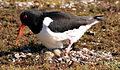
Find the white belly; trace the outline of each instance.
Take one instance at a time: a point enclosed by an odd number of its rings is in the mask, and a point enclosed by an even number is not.
[[[40,40],[43,45],[45,45],[45,47],[49,48],[47,49],[59,48],[63,48],[63,44],[60,40],[59,42],[55,36],[57,36],[51,32],[48,28],[43,28],[41,32],[38,34],[37,35],[38,39]]]
[[[63,48],[63,41],[67,40],[71,40],[72,42],[73,43],[80,39],[85,32],[93,25],[99,22],[97,21],[94,22],[94,23],[87,25],[80,26],[78,29],[75,29],[63,32],[64,33],[55,33],[50,30],[47,25],[48,24],[43,24],[43,27],[39,34],[37,34],[38,39],[40,40],[42,44],[46,46],[48,49],[59,48]],[[49,20],[51,19],[47,18],[45,19],[49,19]],[[50,23],[49,21],[48,23]]]
[[[90,24],[81,26],[77,29],[75,29],[64,32],[65,33],[70,37],[70,40],[74,43],[75,41],[76,43],[78,39],[79,40],[90,27],[95,24],[99,22],[97,21],[94,22]]]
[[[37,35],[38,39],[40,40],[42,44],[46,46],[46,47],[50,49],[57,48],[63,48],[63,41],[67,40],[71,40],[73,43],[80,39],[82,36],[83,34],[84,36],[84,34],[91,26],[92,25],[88,25],[84,26],[80,26],[78,29],[74,29],[72,30],[66,31],[63,33],[55,33],[51,31],[48,27],[43,27],[42,31]]]

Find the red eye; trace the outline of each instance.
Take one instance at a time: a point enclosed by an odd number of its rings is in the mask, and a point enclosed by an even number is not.
[[[29,17],[26,15],[25,14],[24,19],[27,19]]]

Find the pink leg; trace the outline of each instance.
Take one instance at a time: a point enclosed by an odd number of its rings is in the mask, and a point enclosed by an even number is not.
[[[65,55],[66,57],[72,48],[71,47],[73,43],[73,41],[72,43],[70,39],[69,41],[69,45],[65,50]]]

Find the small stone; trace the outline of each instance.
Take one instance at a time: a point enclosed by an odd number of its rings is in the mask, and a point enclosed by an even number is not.
[[[91,31],[85,33],[92,36],[96,35],[95,34],[95,32]]]
[[[39,56],[40,57],[38,54],[35,58],[35,61],[39,60]]]
[[[0,21],[0,26],[2,26],[2,23]]]
[[[0,9],[3,9],[5,7],[1,6],[0,5]]]
[[[62,61],[63,59],[62,58],[58,58],[58,61]]]
[[[15,62],[16,61],[15,58],[12,58],[12,61]]]
[[[49,7],[54,8],[55,6],[56,5],[50,4]]]
[[[70,57],[68,56],[64,56],[63,59],[67,64],[70,60]]]
[[[116,1],[115,4],[119,4],[119,1]]]
[[[31,1],[26,4],[30,5],[34,5],[32,4],[35,2]]]
[[[20,2],[24,5],[27,5],[27,2]]]
[[[41,55],[37,55],[36,58],[39,58],[40,56]]]
[[[33,54],[31,53],[27,53],[28,56],[31,56]]]
[[[21,3],[18,4],[19,7],[23,7],[23,4]]]
[[[39,6],[40,4],[36,2],[35,5]]]
[[[72,8],[72,10],[76,11],[77,9],[76,8]]]
[[[68,65],[71,65],[73,62],[74,61],[69,61]]]
[[[30,8],[32,6],[28,4],[24,5],[27,7],[25,8]]]
[[[54,52],[55,56],[60,57],[61,55],[61,51],[58,49],[56,49],[52,52]]]
[[[85,48],[83,48],[82,51],[86,53],[88,53],[89,49]]]
[[[86,3],[84,4],[88,4],[90,2],[94,2],[96,0],[83,0],[80,2]]]
[[[48,63],[53,63],[53,59],[49,57],[47,60],[50,62]]]
[[[82,45],[86,45],[86,43],[81,43]]]
[[[77,58],[72,58],[73,61],[78,62]]]
[[[15,58],[19,59],[21,57],[19,53],[17,53],[13,56],[15,56]]]
[[[26,54],[25,53],[21,53],[21,55],[20,56],[24,58],[26,58]]]
[[[54,53],[50,52],[51,51],[47,51],[45,52],[46,56],[50,57],[54,57]]]
[[[34,6],[38,6],[43,7],[43,5],[38,4],[40,3],[35,3]]]

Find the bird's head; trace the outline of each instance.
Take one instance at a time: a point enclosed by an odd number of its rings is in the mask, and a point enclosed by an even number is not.
[[[28,26],[30,29],[34,34],[38,34],[40,31],[42,27],[42,21],[40,21],[44,19],[41,17],[43,14],[43,12],[41,11],[30,9],[28,10],[23,11],[20,15],[20,19],[22,23],[21,27],[20,25],[19,33],[17,37],[17,40],[19,40],[21,36],[25,26]]]

